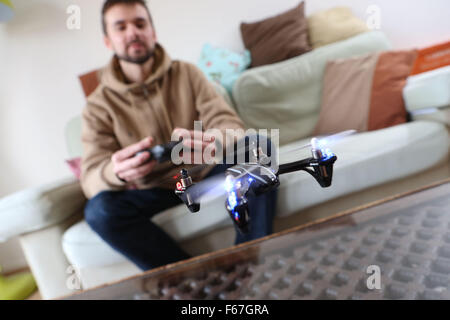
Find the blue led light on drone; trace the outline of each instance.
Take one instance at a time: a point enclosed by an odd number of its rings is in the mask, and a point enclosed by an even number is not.
[[[228,197],[228,203],[233,211],[237,204],[237,197],[235,192],[233,191]]]
[[[239,216],[238,212],[234,211],[233,210],[235,220],[239,220],[240,217]]]
[[[253,178],[248,178],[248,182],[251,183],[253,180]]]
[[[228,193],[232,191],[234,186],[234,182],[232,177],[231,176],[227,176],[225,180],[225,189]]]
[[[317,142],[317,146],[321,149],[327,145],[327,140],[325,139],[321,139]]]
[[[334,156],[335,156],[333,152],[328,148],[324,150],[321,150],[323,156],[321,160],[321,161],[325,161],[333,157]]]

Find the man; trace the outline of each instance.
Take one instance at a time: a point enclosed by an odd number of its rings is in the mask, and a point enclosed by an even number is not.
[[[214,141],[203,136],[199,139],[192,129],[196,120],[202,121],[203,129],[242,129],[244,125],[237,115],[215,91],[203,74],[194,65],[184,62],[171,60],[157,39],[151,16],[144,0],[106,0],[103,6],[102,17],[105,45],[115,53],[109,64],[103,69],[100,83],[96,90],[89,96],[87,105],[83,112],[82,140],[84,149],[81,182],[84,193],[89,199],[85,212],[86,221],[110,246],[125,256],[142,269],[146,270],[190,257],[174,240],[150,220],[153,215],[181,203],[174,193],[174,182],[169,178],[181,169],[170,162],[157,165],[148,152],[139,152],[154,145],[168,143],[173,134],[184,134],[183,145],[191,147],[193,152],[201,152]],[[236,243],[254,239],[271,233],[275,201],[275,193],[251,199],[249,204],[250,216],[255,215],[250,233],[246,235],[237,234]],[[205,167],[195,178],[200,179],[224,172],[226,165]]]

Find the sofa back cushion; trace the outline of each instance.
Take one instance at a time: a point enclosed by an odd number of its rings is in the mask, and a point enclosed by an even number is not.
[[[236,109],[248,128],[261,129],[280,129],[280,145],[311,136],[318,119],[321,103],[322,83],[324,71],[327,62],[335,59],[352,57],[387,50],[392,48],[385,35],[380,30],[363,33],[351,38],[322,47],[288,60],[274,64],[246,70],[236,82],[232,92]]]
[[[446,66],[450,66],[450,41],[429,47],[418,50],[418,55],[413,68],[411,75],[416,75],[425,72],[441,68]]]
[[[372,86],[370,105],[370,109],[368,121],[368,130],[372,131],[407,122],[407,113],[402,93],[406,84],[407,78],[410,74],[415,60],[417,56],[416,50],[408,50],[406,51],[393,51],[380,54],[375,71]]]
[[[243,41],[245,46],[251,53],[251,67],[255,67],[270,64],[288,59],[302,54],[312,49],[309,42],[308,27],[304,12],[305,3],[301,2],[298,6],[281,14],[253,23],[242,23],[240,27]]]
[[[243,71],[248,68],[251,62],[250,53],[247,49],[243,53],[238,52],[234,52],[228,49],[213,46],[207,42],[203,47],[200,57],[196,65],[200,68],[210,81],[225,88],[229,94],[231,94],[234,83]]]
[[[347,59],[339,59],[328,62],[325,71],[323,82],[321,108],[317,125],[312,135],[326,135],[352,129],[362,132],[367,131],[370,106],[370,98],[372,90],[372,83],[374,72],[378,60],[379,52],[366,55]]]
[[[65,129],[65,134],[66,144],[68,152],[69,158],[69,165],[72,171],[77,170],[73,168],[77,163],[77,159],[82,155],[81,132],[81,115],[73,118],[66,124]],[[99,84],[100,79],[101,75],[101,69],[97,70],[93,70],[89,72],[83,74],[78,77],[84,94],[86,98],[96,89]]]
[[[365,22],[355,16],[350,7],[335,7],[322,11],[316,12],[308,17],[308,22],[309,36],[311,44],[314,49],[334,42],[343,40],[369,30]]]
[[[402,96],[402,92],[416,55],[415,50],[406,51],[387,51],[380,53],[375,53],[354,58],[333,60],[327,63],[323,82],[322,101],[318,122],[313,135],[325,135],[351,129],[355,129],[359,132],[376,130],[407,122],[407,115]]]
[[[101,70],[94,70],[87,73],[80,75],[79,78],[82,88],[86,98],[96,89],[99,84],[101,75]]]

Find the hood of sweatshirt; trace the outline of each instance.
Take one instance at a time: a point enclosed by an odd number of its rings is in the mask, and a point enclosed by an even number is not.
[[[113,91],[123,94],[131,92],[135,94],[140,94],[151,87],[162,77],[167,73],[171,66],[172,60],[161,45],[157,43],[155,47],[154,56],[154,61],[151,74],[148,77],[143,83],[126,83],[125,78],[119,64],[119,59],[115,55],[107,66],[103,71],[102,80],[103,86]]]
[[[168,142],[171,138],[171,134],[174,128],[160,88],[161,84],[159,80],[165,76],[172,66],[172,61],[161,45],[157,43],[154,51],[152,71],[145,81],[138,83],[127,83],[124,75],[121,69],[117,56],[113,57],[110,62],[103,70],[102,81],[103,90],[110,91],[116,95],[120,96],[130,108],[140,108],[150,106],[149,110],[153,113],[154,124],[160,127],[159,131],[153,135],[155,139],[159,143],[163,143]]]

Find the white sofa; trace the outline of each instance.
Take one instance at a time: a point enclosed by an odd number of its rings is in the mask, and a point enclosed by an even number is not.
[[[312,177],[305,173],[293,173],[281,176],[275,225],[275,231],[331,215],[337,212],[450,176],[449,161],[449,151],[448,110],[443,102],[436,114],[416,114],[412,122],[381,130],[356,134],[335,145],[333,149],[338,158],[335,164],[333,183],[330,188],[322,189]],[[0,200],[0,240],[19,236],[25,255],[38,284],[42,297],[48,299],[72,293],[76,288],[72,271],[77,271],[83,289],[100,285],[139,273],[139,269],[113,250],[92,231],[83,219],[83,209],[85,202],[78,181],[69,178],[49,185],[16,193]],[[390,49],[390,45],[383,33],[372,31],[320,48],[295,58],[276,64],[251,69],[243,73],[236,83],[231,97],[225,96],[239,113],[248,127],[258,127],[262,121],[271,123],[271,128],[280,128],[280,163],[287,162],[309,154],[283,152],[295,145],[308,143],[319,113],[322,77],[325,65],[328,60],[353,56]],[[183,204],[157,215],[152,219],[178,241],[186,250],[195,255],[233,245],[234,232],[224,206],[224,197],[202,205],[201,212],[192,215]],[[80,119],[76,118],[68,124],[66,135],[70,157],[80,156],[81,152],[80,141]],[[407,106],[422,98],[425,93],[419,94],[409,83],[404,92]],[[277,105],[276,114],[263,113],[260,107],[266,103]],[[415,86],[426,91],[420,84],[436,77],[432,74],[423,80],[417,80]],[[425,102],[414,106],[415,111],[431,107]]]

